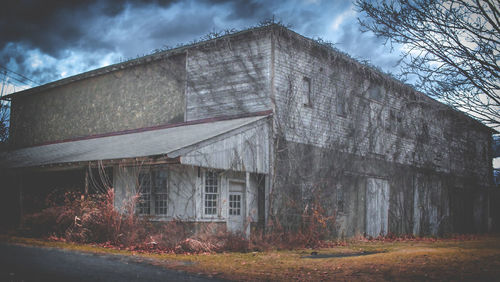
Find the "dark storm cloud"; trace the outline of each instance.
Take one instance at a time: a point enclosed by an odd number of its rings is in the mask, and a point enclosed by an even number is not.
[[[272,16],[272,10],[269,3],[274,1],[268,1],[268,3],[265,1],[250,1],[252,0],[247,1],[243,0],[237,1],[219,1],[213,0],[215,1],[207,1],[212,4],[229,3],[233,7],[232,11],[233,11],[227,19],[229,20],[242,19],[251,19],[266,18]]]
[[[166,8],[179,1],[171,0],[166,1],[150,0],[137,1],[117,0],[112,1],[92,0],[55,0],[41,1],[29,0],[13,1],[9,0],[3,2],[0,11],[0,64],[43,83],[61,78],[61,74],[66,72],[59,70],[64,63],[53,62],[50,58],[58,60],[69,60],[75,72],[79,72],[100,66],[91,57],[105,57],[108,53],[116,52],[117,46],[105,36],[114,26],[107,20],[117,18],[127,9],[133,9],[137,7]],[[82,56],[82,53],[91,53],[92,56]],[[42,59],[42,64],[36,61]]]
[[[88,27],[99,18],[106,17],[113,17],[121,13],[127,5],[133,5],[124,0],[118,1],[76,0],[22,1],[12,1],[2,2],[2,8],[0,14],[0,51],[9,42],[18,43],[39,49],[43,52],[57,58],[62,50],[69,47],[107,49],[111,48],[110,44],[104,41],[96,34],[89,34]],[[134,3],[142,5],[158,5],[169,6],[173,1],[143,1]]]
[[[308,37],[318,37],[335,42],[340,41],[338,48],[359,58],[373,53],[373,38],[360,44],[359,40],[367,39],[357,31],[357,23],[351,19],[351,23],[342,26],[335,32],[331,32],[331,24],[338,15],[351,8],[351,1],[309,0],[151,0],[134,1],[130,0],[53,0],[44,1],[26,0],[6,1],[0,8],[0,64],[43,83],[126,59],[146,54],[155,49],[190,42],[201,37],[209,32],[235,28],[240,29],[255,25],[264,20],[273,17],[285,24],[290,24],[294,30]]]

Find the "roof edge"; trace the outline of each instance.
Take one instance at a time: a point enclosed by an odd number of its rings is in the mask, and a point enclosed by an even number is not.
[[[36,147],[54,144],[64,143],[85,140],[102,138],[106,137],[124,135],[134,133],[144,132],[177,127],[192,125],[215,122],[227,120],[237,119],[250,117],[263,116],[268,116],[272,115],[273,111],[271,110],[265,110],[265,111],[246,113],[235,115],[220,116],[189,121],[176,123],[170,123],[159,125],[125,130],[85,136],[64,139],[40,143],[31,146],[16,148],[14,150]]]
[[[433,97],[415,89],[414,86],[408,84],[396,78],[372,65],[361,62],[355,58],[351,57],[349,54],[335,48],[326,44],[322,44],[316,40],[300,34],[284,26],[276,25],[272,27],[276,27],[300,39],[315,45],[330,53],[334,53],[344,60],[354,64],[358,68],[363,71],[368,71],[380,76],[380,77],[388,82],[401,88],[414,93],[419,97],[427,100],[437,105],[445,107],[449,110],[478,125],[489,131],[493,134],[498,134],[500,132],[493,128],[483,123],[477,119],[460,110],[456,109],[450,105],[439,101]]]
[[[35,93],[76,82],[85,79],[101,75],[135,66],[155,61],[184,53],[188,49],[199,47],[223,39],[227,39],[242,35],[247,33],[274,28],[274,27],[279,25],[275,23],[271,24],[238,31],[210,39],[186,44],[181,46],[147,55],[95,69],[54,81],[38,86],[16,92],[0,97],[0,100],[9,100],[20,95],[26,95]]]

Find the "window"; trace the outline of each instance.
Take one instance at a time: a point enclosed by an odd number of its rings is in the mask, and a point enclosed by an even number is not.
[[[237,216],[241,215],[241,195],[239,194],[230,194],[229,197],[229,215],[233,215]]]
[[[337,92],[337,101],[336,106],[337,114],[341,116],[345,116],[346,114],[346,105],[345,98],[346,100],[346,95],[345,91],[344,91],[340,90],[342,91]]]
[[[384,97],[385,91],[382,86],[376,85],[372,85],[368,90],[369,98],[373,100],[380,101],[382,101],[383,97]]]
[[[402,133],[403,127],[402,123],[403,123],[402,113],[401,112],[394,109],[390,109],[389,114],[389,122],[387,128],[390,132],[397,133]]]
[[[344,212],[344,195],[342,187],[342,185],[338,184],[340,185],[337,185],[336,193],[337,207],[337,211],[340,212]]]
[[[166,215],[168,210],[168,172],[164,169],[154,169],[156,170],[140,171],[138,179],[138,186],[136,189],[138,196],[138,200],[136,206],[136,212],[141,215]]]
[[[302,89],[301,87],[303,101],[304,105],[310,107],[312,106],[311,97],[311,79],[307,77],[304,77],[302,81]]]
[[[216,172],[208,171],[205,174],[204,200],[204,214],[214,216],[212,215],[217,215],[218,205],[218,197],[219,193],[218,180],[218,176]]]
[[[153,181],[152,180],[154,195],[154,199],[155,215],[166,215],[168,208],[167,206],[168,202],[167,175],[167,171],[163,170],[154,171],[152,175]]]
[[[136,212],[141,215],[149,215],[150,213],[150,209],[151,205],[150,201],[151,197],[151,180],[149,174],[150,173],[144,173],[142,172],[139,174],[137,191],[138,197],[136,205]]]

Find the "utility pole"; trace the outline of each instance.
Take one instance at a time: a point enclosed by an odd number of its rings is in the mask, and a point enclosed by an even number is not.
[[[0,97],[3,97],[4,88],[7,74],[7,72],[5,69],[3,72],[4,77],[3,75],[2,86],[0,94]]]

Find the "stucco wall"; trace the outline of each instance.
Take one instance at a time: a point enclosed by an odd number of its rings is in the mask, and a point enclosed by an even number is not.
[[[185,101],[184,95],[185,83],[185,55],[182,54],[88,78],[33,94],[14,96],[12,102],[11,128],[9,142],[17,147],[22,147],[59,140],[158,125],[168,123],[184,121]]]

